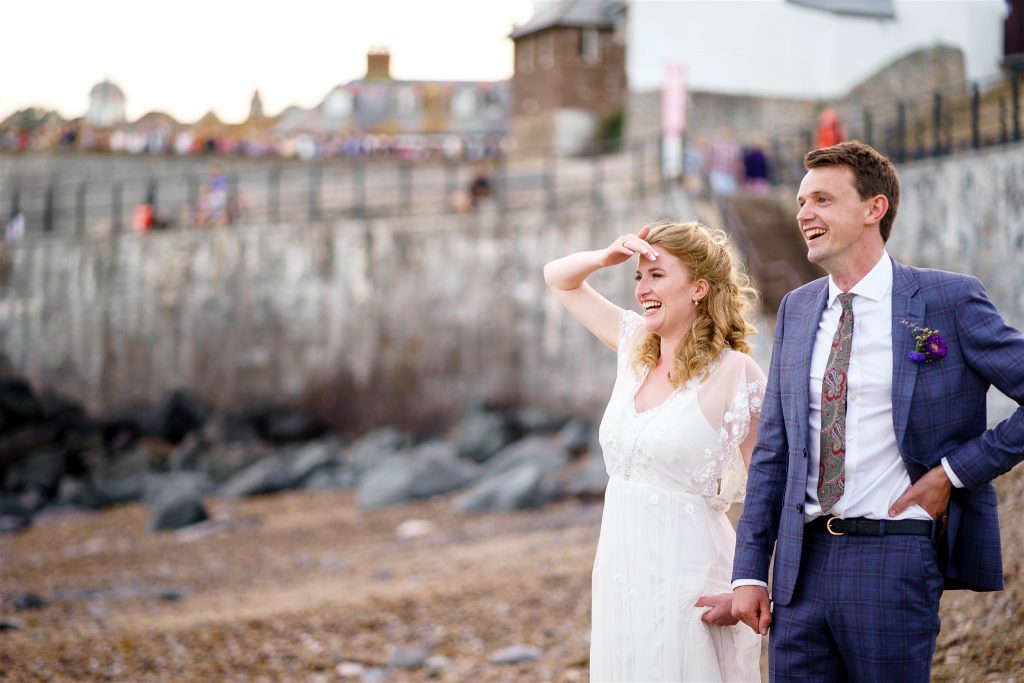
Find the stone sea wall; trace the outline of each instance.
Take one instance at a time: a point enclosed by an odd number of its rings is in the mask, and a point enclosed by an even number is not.
[[[657,206],[626,203],[597,212],[587,207],[555,217],[540,212],[501,215],[491,210],[471,216],[374,221],[347,220],[315,224],[246,225],[220,230],[118,235],[104,239],[60,237],[27,241],[5,252],[0,277],[0,350],[35,386],[53,388],[74,397],[95,412],[154,402],[169,389],[185,386],[217,406],[310,399],[334,422],[353,426],[379,422],[420,423],[453,416],[469,400],[528,403],[590,414],[603,402],[614,374],[614,357],[552,304],[542,280],[541,266],[553,256],[603,243],[657,214]],[[624,268],[597,279],[611,296],[628,305],[633,276]]]
[[[174,387],[187,387],[215,406],[303,401],[338,426],[356,428],[387,422],[416,427],[447,425],[472,400],[533,405],[565,414],[599,417],[614,378],[614,357],[556,305],[543,284],[541,269],[547,260],[570,251],[607,244],[617,234],[664,216],[687,218],[693,213],[658,196],[643,200],[563,208],[555,215],[542,210],[500,213],[489,207],[474,215],[237,226],[213,231],[183,230],[102,238],[63,236],[27,240],[0,253],[0,353],[37,387],[57,389],[99,412],[152,402]],[[1024,327],[1024,146],[1019,145],[902,166],[903,196],[889,252],[911,264],[977,273],[1011,324]],[[631,304],[632,274],[624,267],[598,274],[593,283],[622,305]],[[767,365],[770,328],[754,341],[758,358]]]
[[[960,154],[948,159],[907,163],[900,168],[901,200],[893,233],[888,247],[893,256],[914,265],[974,274],[983,282],[990,296],[1010,323],[1024,329],[1024,143],[1017,144]]]

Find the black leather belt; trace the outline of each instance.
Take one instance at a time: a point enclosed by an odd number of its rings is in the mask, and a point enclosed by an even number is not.
[[[844,519],[832,516],[820,516],[805,524],[806,530],[828,533],[834,536],[842,536],[847,535],[864,536],[907,535],[933,536],[935,525],[934,521],[909,519],[903,520],[876,520],[864,518],[854,518]]]

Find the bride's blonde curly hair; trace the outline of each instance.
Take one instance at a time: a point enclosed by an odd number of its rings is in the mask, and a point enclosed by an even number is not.
[[[681,223],[663,222],[654,225],[646,240],[650,244],[679,258],[687,268],[693,281],[704,279],[708,284],[708,292],[697,306],[696,317],[691,329],[677,347],[675,363],[669,374],[671,383],[678,388],[691,378],[703,379],[726,346],[748,354],[750,349],[745,339],[757,330],[748,320],[760,297],[738,259],[732,252],[727,234],[719,229],[713,229],[696,222]],[[633,367],[639,373],[654,367],[660,356],[660,336],[648,331],[641,341],[632,360]]]

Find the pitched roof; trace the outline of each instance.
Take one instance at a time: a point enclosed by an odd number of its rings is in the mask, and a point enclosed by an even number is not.
[[[895,12],[893,0],[786,0],[790,3],[833,13],[880,18],[895,18]]]
[[[514,29],[510,35],[513,40],[553,27],[580,27],[613,28],[615,15],[620,3],[607,0],[557,0],[539,9],[535,15],[525,24]]]

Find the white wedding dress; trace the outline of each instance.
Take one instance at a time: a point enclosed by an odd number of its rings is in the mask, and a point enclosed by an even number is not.
[[[694,607],[700,596],[729,592],[735,534],[726,514],[729,505],[742,499],[746,473],[738,446],[749,433],[751,419],[759,415],[764,389],[764,374],[749,356],[726,348],[704,380],[693,380],[672,393],[663,403],[642,412],[636,411],[634,397],[647,374],[637,374],[630,366],[635,347],[644,333],[642,318],[631,310],[624,313],[619,334],[617,381],[599,429],[609,479],[592,582],[592,629],[590,663],[592,681],[672,681],[729,682],[760,681],[760,637],[742,623],[732,627],[712,627],[700,620],[705,608]]]

